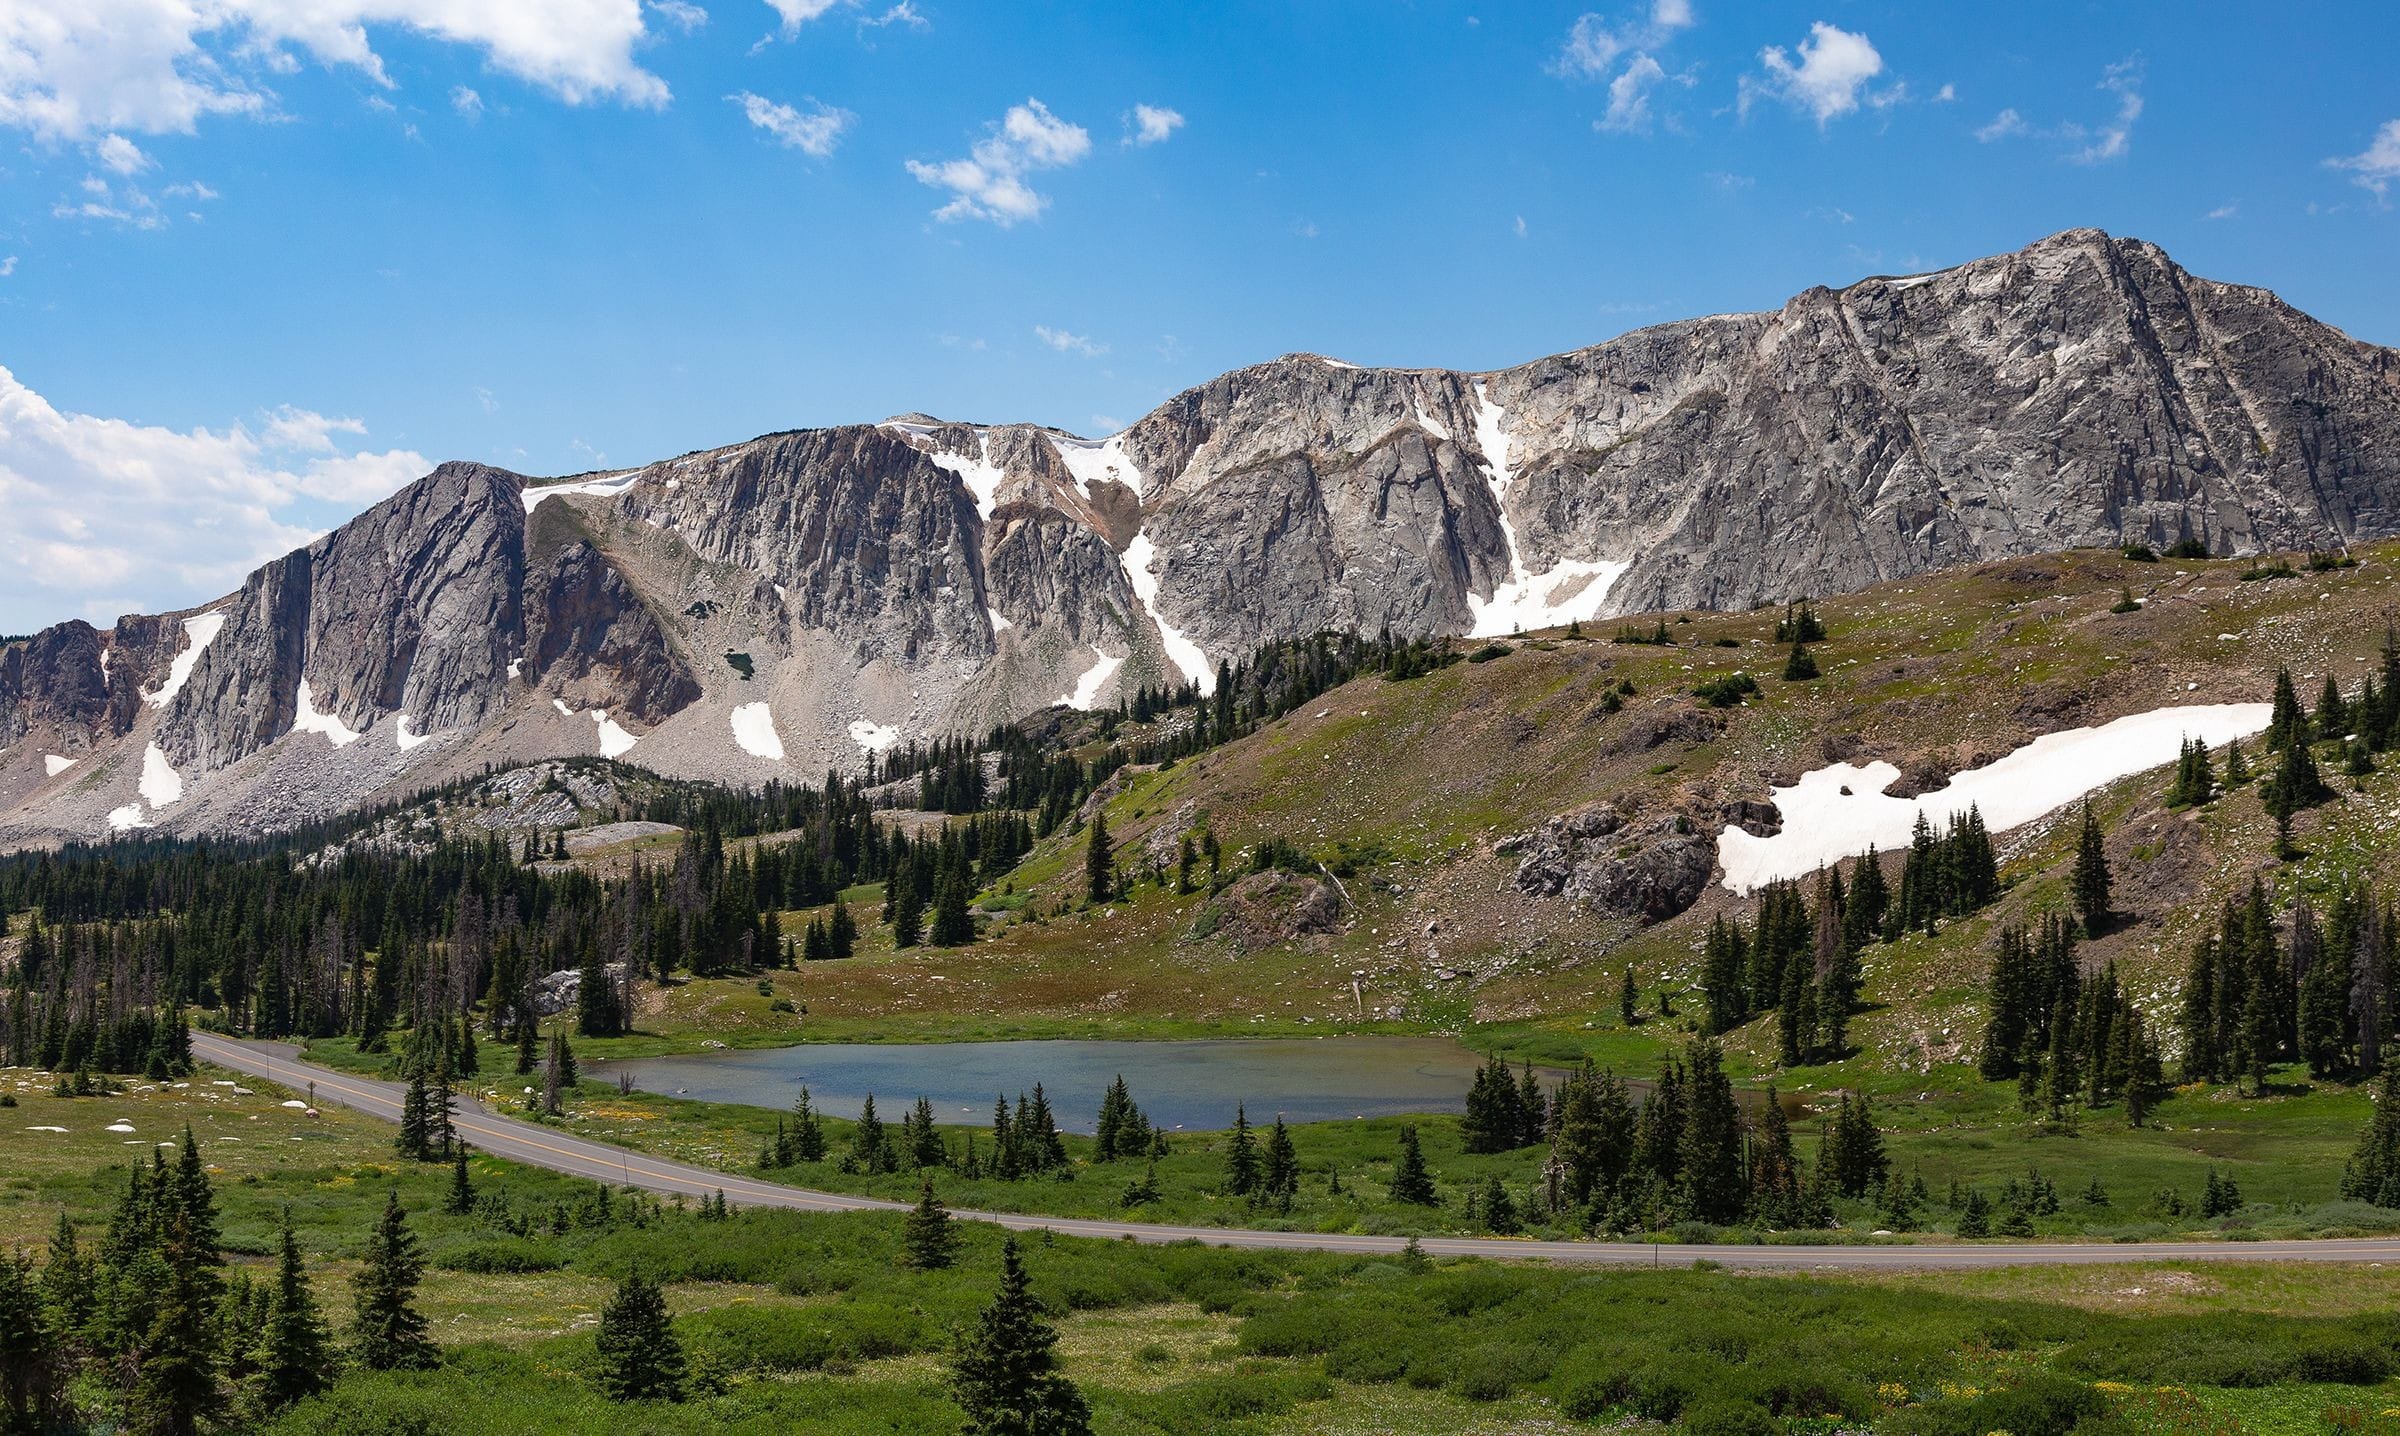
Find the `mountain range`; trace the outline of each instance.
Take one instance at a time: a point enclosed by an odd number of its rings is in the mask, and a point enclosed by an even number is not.
[[[1366,367],[1305,353],[1217,376],[1100,441],[1030,424],[969,424],[913,413],[876,423],[781,433],[620,471],[540,480],[469,462],[447,463],[330,534],[255,571],[238,591],[185,612],[64,623],[0,645],[0,842],[24,846],[134,830],[261,832],[505,763],[597,752],[679,777],[807,780],[908,740],[982,731],[1051,705],[1106,706],[1141,686],[1199,684],[1264,641],[1335,629],[1484,637],[1652,610],[1745,609],[1977,561],[2086,546],[2199,538],[2221,554],[2324,547],[2400,533],[2400,353],[2349,338],[2262,290],[2195,277],[2147,242],[2077,229],[1947,270],[1808,290],[1773,311],[1682,320],[1495,372]]]

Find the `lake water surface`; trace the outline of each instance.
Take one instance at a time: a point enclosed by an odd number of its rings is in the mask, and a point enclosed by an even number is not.
[[[867,1094],[876,1097],[879,1115],[893,1122],[922,1095],[943,1124],[988,1121],[996,1095],[1014,1099],[1041,1082],[1062,1129],[1089,1133],[1105,1088],[1120,1073],[1150,1121],[1166,1128],[1219,1129],[1231,1126],[1239,1102],[1255,1123],[1320,1121],[1360,1117],[1463,1111],[1466,1090],[1482,1058],[1453,1041],[1427,1037],[1359,1036],[1323,1039],[1051,1040],[918,1044],[813,1044],[586,1064],[588,1076],[632,1075],[639,1090],[787,1110],[805,1084],[816,1111],[855,1118]]]

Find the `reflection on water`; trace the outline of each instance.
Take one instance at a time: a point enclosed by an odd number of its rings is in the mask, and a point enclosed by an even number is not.
[[[869,1093],[877,1098],[879,1115],[894,1121],[921,1095],[929,1099],[942,1123],[980,1123],[989,1119],[996,1095],[1011,1099],[1041,1082],[1062,1129],[1089,1133],[1106,1086],[1120,1073],[1152,1123],[1169,1128],[1217,1129],[1231,1126],[1239,1102],[1254,1122],[1336,1120],[1346,1118],[1463,1111],[1465,1091],[1483,1059],[1457,1043],[1438,1038],[1365,1036],[1321,1039],[1235,1039],[1179,1041],[1056,1040],[937,1044],[818,1044],[586,1064],[593,1076],[630,1073],[640,1090],[714,1101],[787,1109],[805,1084],[817,1111],[853,1118]]]

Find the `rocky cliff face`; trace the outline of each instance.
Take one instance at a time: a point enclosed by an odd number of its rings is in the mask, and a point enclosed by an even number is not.
[[[2262,291],[2195,278],[2142,241],[2070,230],[2017,252],[1926,274],[1807,291],[1773,312],[1679,321],[1493,373],[1368,369],[1301,354],[1216,377],[1100,442],[1030,425],[976,426],[915,414],[874,425],[778,434],[633,470],[542,484],[474,464],[451,464],[193,614],[60,626],[0,648],[0,835],[90,834],[103,813],[177,825],[239,810],[185,799],[277,778],[289,803],[322,805],[496,761],[599,750],[670,772],[745,781],[810,775],[904,739],[982,727],[1057,702],[1106,704],[1138,684],[1199,682],[1264,640],[1329,628],[1488,635],[1656,608],[1738,607],[1848,589],[1941,566],[2073,546],[2197,536],[2230,553],[2400,533],[2400,358],[2320,324]],[[287,748],[324,781],[292,793]]]

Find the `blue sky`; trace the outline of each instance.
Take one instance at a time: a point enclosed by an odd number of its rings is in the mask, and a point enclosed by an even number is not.
[[[199,30],[181,0],[14,0],[0,18],[0,397],[0,631],[198,601],[442,458],[468,457],[540,474],[628,464],[774,429],[873,419],[906,409],[1104,432],[1219,370],[1305,348],[1363,363],[1496,367],[1685,315],[1769,306],[1808,285],[1946,265],[2080,224],[2155,239],[2197,273],[2262,285],[2363,339],[2400,343],[2398,6],[1642,2],[1614,8],[1524,3],[960,4],[937,0],[530,0],[461,21],[442,0],[211,0]]]

